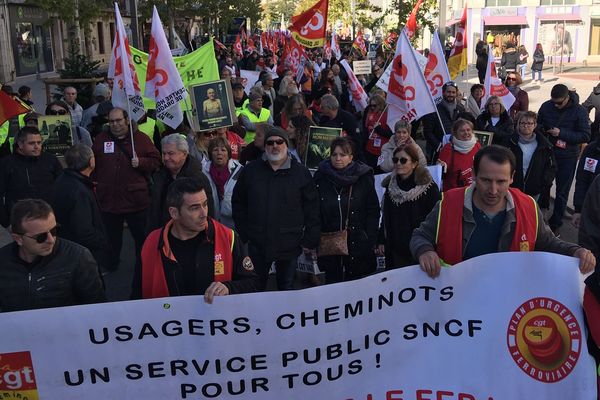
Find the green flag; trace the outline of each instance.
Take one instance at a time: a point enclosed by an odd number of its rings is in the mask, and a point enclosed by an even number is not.
[[[217,62],[215,56],[214,47],[214,43],[212,40],[196,50],[186,55],[178,57],[172,57],[181,76],[183,82],[186,88],[192,85],[200,83],[208,82],[220,79]],[[148,54],[130,46],[133,62],[139,81],[140,87],[143,93],[145,88],[148,58]],[[155,109],[155,102],[145,97],[143,97],[145,109]],[[186,110],[186,102],[181,102],[182,109]],[[193,105],[188,101],[189,109]]]

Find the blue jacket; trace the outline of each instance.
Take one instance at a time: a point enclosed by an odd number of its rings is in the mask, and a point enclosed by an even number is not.
[[[571,93],[568,105],[561,109],[556,108],[550,100],[543,103],[539,110],[537,120],[538,126],[542,128],[544,132],[554,127],[560,128],[559,137],[547,136],[553,146],[554,153],[556,158],[569,158],[573,157],[577,158],[579,154],[580,144],[589,142],[591,135],[590,125],[587,111],[574,99]],[[558,147],[556,144],[559,139],[567,143],[565,148]]]

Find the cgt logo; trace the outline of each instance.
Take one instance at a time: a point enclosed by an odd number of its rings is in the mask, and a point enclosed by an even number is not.
[[[541,382],[548,383],[558,382],[568,376],[575,367],[579,358],[581,347],[581,329],[577,320],[568,308],[559,302],[549,298],[540,297],[531,299],[517,308],[510,320],[507,335],[507,343],[511,356],[520,369],[532,378]]]
[[[10,353],[0,354],[0,391],[1,399],[20,399],[39,400],[35,379],[34,371],[32,363],[30,352],[16,352]]]

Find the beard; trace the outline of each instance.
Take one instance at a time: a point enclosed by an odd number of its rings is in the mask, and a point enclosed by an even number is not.
[[[272,154],[268,152],[265,153],[268,161],[273,162],[277,162],[281,161],[287,156],[287,152],[283,151],[281,151],[277,154]]]

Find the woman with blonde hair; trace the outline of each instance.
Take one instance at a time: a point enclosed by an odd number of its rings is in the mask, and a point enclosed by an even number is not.
[[[477,118],[475,125],[476,130],[488,131],[493,133],[493,144],[501,144],[507,141],[512,135],[514,131],[514,124],[507,111],[500,97],[496,96],[490,96],[487,100],[483,111]],[[515,74],[513,71],[511,74]]]
[[[386,144],[382,148],[381,155],[378,161],[378,165],[383,172],[391,172],[396,167],[392,160],[396,148],[410,144],[415,144],[418,157],[419,165],[426,166],[427,164],[426,158],[421,148],[411,137],[411,130],[412,128],[411,123],[403,120],[396,121],[394,128],[394,134]]]

